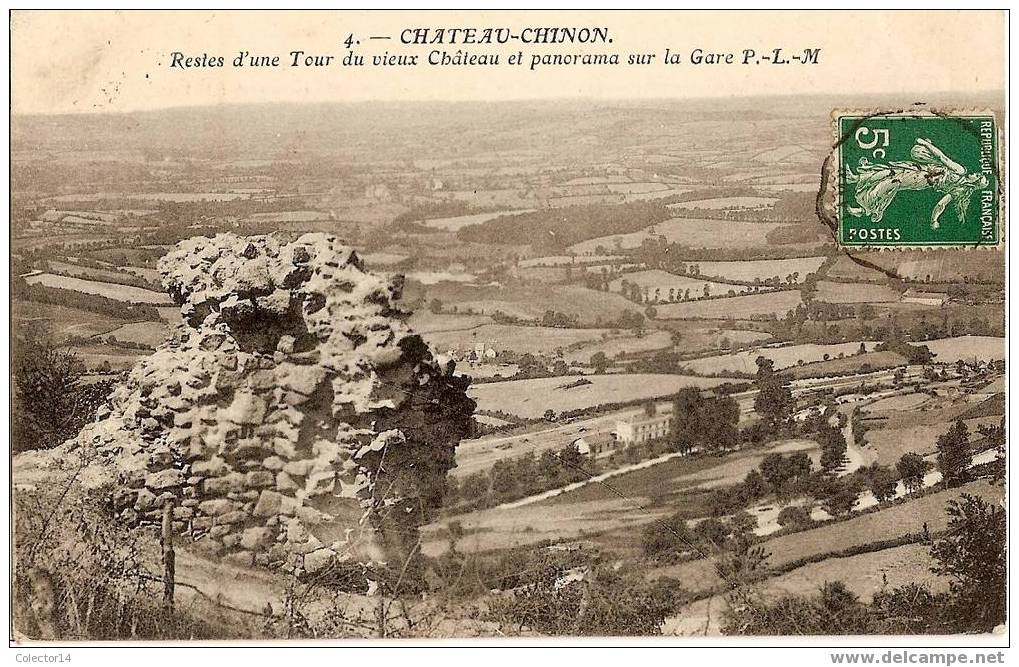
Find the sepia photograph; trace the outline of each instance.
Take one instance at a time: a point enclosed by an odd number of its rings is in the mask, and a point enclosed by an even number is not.
[[[1008,646],[1006,366],[1007,11],[522,11],[13,10],[10,23],[9,229],[10,647],[268,645],[537,645],[640,640],[675,646]]]

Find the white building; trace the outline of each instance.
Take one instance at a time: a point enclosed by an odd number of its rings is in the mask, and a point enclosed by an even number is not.
[[[617,421],[615,431],[618,442],[625,444],[642,443],[666,437],[670,431],[672,419],[672,414],[658,414],[650,416],[643,413],[628,419]]]

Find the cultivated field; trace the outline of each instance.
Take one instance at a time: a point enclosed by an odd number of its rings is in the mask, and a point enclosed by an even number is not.
[[[744,222],[694,218],[680,218],[666,221],[638,232],[596,238],[570,246],[570,252],[580,255],[589,254],[596,254],[599,247],[611,252],[617,249],[631,249],[639,247],[645,239],[661,236],[668,241],[694,248],[757,248],[767,245],[767,233],[785,225],[778,223],[766,223]]]
[[[774,315],[781,317],[798,306],[801,302],[800,292],[796,290],[781,291],[733,297],[663,305],[657,307],[657,317],[661,319],[748,319],[757,316]]]
[[[591,408],[599,405],[629,401],[638,401],[670,395],[685,387],[711,388],[727,381],[737,381],[732,378],[704,378],[662,374],[620,374],[616,375],[565,376],[481,384],[471,387],[468,394],[478,402],[478,409],[484,411],[502,411],[528,418],[540,417],[549,409],[559,412]]]
[[[278,212],[256,213],[251,215],[248,220],[252,222],[311,222],[331,219],[330,213],[316,210],[297,210],[295,211],[284,211]]]
[[[749,286],[721,283],[682,276],[659,270],[648,270],[623,274],[609,284],[610,291],[621,293],[624,281],[632,285],[636,284],[642,291],[647,290],[648,300],[652,302],[663,302],[700,299],[706,296],[721,295],[730,293],[739,294],[753,290]],[[689,298],[684,297],[688,290]]]
[[[470,329],[492,323],[491,317],[481,315],[466,315],[436,314],[424,308],[415,311],[408,320],[410,327],[419,334],[434,332]]]
[[[123,320],[99,314],[62,306],[17,300],[12,302],[12,318],[16,327],[21,330],[30,325],[39,326],[53,336],[56,342],[62,342],[71,336],[88,337],[105,334],[116,329],[124,324]]]
[[[815,298],[820,301],[839,304],[868,303],[898,302],[901,294],[886,285],[857,283],[839,283],[827,281],[818,281]]]
[[[1004,338],[988,336],[962,336],[956,337],[924,341],[920,344],[927,346],[932,352],[936,354],[935,361],[943,363],[954,363],[960,359],[968,362],[979,361],[1001,360],[1005,358],[1006,342]]]
[[[883,465],[894,466],[905,453],[916,453],[926,457],[936,453],[936,440],[948,430],[954,422],[944,421],[931,424],[922,424],[892,428],[873,428],[866,433],[865,439],[869,450],[875,453],[877,462]],[[1001,417],[981,417],[981,418],[965,420],[971,436],[977,433],[977,427],[997,424]]]
[[[625,261],[628,258],[624,255],[586,255],[582,256],[570,255],[558,255],[554,256],[545,256],[521,260],[517,263],[520,268],[547,267],[559,267],[572,265],[577,266],[596,264],[610,264],[621,261]]]
[[[824,583],[831,581],[841,581],[864,602],[869,602],[876,591],[898,587],[913,583],[929,586],[934,592],[944,592],[948,587],[948,578],[936,576],[930,571],[931,561],[928,545],[912,544],[843,558],[832,558],[816,563],[812,563],[767,580],[763,584],[761,593],[768,600],[783,595],[816,595]],[[678,615],[666,619],[662,629],[664,635],[684,635],[719,634],[722,612],[727,606],[724,596],[715,595],[681,607]]]
[[[370,267],[382,267],[400,263],[408,259],[410,256],[397,253],[383,252],[376,252],[372,253],[358,253],[359,257]]]
[[[638,312],[642,310],[642,306],[633,303],[618,295],[576,286],[565,286],[552,290],[542,286],[504,287],[458,285],[450,283],[442,283],[435,286],[429,293],[439,299],[449,308],[456,307],[459,313],[491,315],[497,311],[526,320],[540,320],[548,309],[578,317],[581,323],[589,325],[608,322],[619,318],[625,311]]]
[[[669,348],[672,346],[672,338],[668,331],[657,330],[651,330],[639,336],[629,332],[623,332],[619,335],[612,335],[606,339],[585,345],[579,349],[567,352],[564,357],[569,361],[576,363],[588,363],[592,355],[598,352],[602,352],[611,360],[621,355],[630,355]]]
[[[170,332],[169,326],[161,322],[138,322],[124,325],[106,334],[115,337],[118,341],[144,344],[150,347],[155,347],[164,341]]]
[[[839,255],[830,267],[826,270],[825,276],[835,279],[850,280],[860,282],[869,282],[884,283],[888,277],[879,269],[856,262],[844,255]],[[868,253],[862,252],[853,254],[863,262],[870,264],[881,265],[873,261],[878,253]]]
[[[805,344],[753,350],[692,360],[684,362],[684,366],[691,372],[699,374],[715,374],[731,372],[757,373],[756,359],[762,356],[772,360],[776,370],[811,362],[820,361],[840,355],[849,356],[858,354],[861,342],[852,342],[832,345]],[[876,347],[877,342],[864,342],[865,350],[870,351]]]
[[[826,361],[819,361],[801,366],[790,367],[786,372],[789,376],[797,379],[802,378],[830,376],[843,376],[880,370],[906,365],[907,361],[903,356],[895,352],[887,351],[875,351],[845,357],[841,359],[836,358]]]
[[[983,250],[979,253],[955,253],[937,250],[933,252],[913,252],[900,259],[896,266],[897,273],[904,278],[921,281],[937,282],[953,282],[968,278],[978,282],[990,282],[1003,283],[1005,276],[1005,265],[1003,251],[987,251]]]
[[[420,283],[423,285],[434,285],[443,282],[472,283],[476,281],[476,276],[463,272],[441,271],[413,271],[404,273],[406,278]]]
[[[669,208],[689,210],[696,209],[759,209],[772,207],[778,198],[750,196],[727,197],[704,199],[668,204]]]
[[[44,286],[97,295],[121,301],[128,302],[150,304],[170,304],[171,300],[167,294],[141,288],[56,275],[48,273],[43,273],[26,277],[25,281],[29,284],[39,284]]]
[[[807,276],[817,271],[824,262],[825,257],[806,257],[800,258],[752,261],[727,261],[723,262],[705,261],[696,262],[700,275],[707,277],[744,282],[762,281],[776,278],[785,283],[787,277],[795,275],[793,282],[800,283],[806,280]]]
[[[444,353],[448,349],[463,351],[474,349],[475,345],[482,345],[498,352],[513,351],[519,353],[554,353],[557,348],[566,348],[572,345],[599,341],[611,335],[608,329],[576,329],[545,327],[485,324],[474,328],[468,329],[431,332],[423,335],[426,341],[436,349]]]
[[[874,252],[860,251],[853,254],[865,264],[874,265],[905,280],[927,282],[935,284],[964,281],[999,283],[1004,281],[1004,257],[1001,251],[983,250],[979,253],[960,253],[937,249],[926,251]],[[862,265],[844,256],[838,259],[828,272],[830,277],[866,281],[884,281],[884,275],[881,270]]]
[[[49,261],[48,264],[50,271],[63,275],[102,282],[116,282],[127,277],[124,273],[117,271],[77,265],[61,261]]]
[[[455,232],[464,227],[474,224],[480,224],[499,217],[527,213],[535,209],[518,209],[475,214],[441,218],[428,219],[420,221],[425,226],[432,228]]]

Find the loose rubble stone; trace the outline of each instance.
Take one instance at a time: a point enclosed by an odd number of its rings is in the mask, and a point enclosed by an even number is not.
[[[273,541],[273,531],[267,527],[253,527],[245,530],[241,536],[240,545],[246,549],[257,551],[268,547]]]
[[[304,555],[304,569],[309,573],[315,573],[321,570],[332,562],[337,555],[332,550],[323,548]]]
[[[163,490],[179,486],[184,483],[184,476],[180,470],[168,468],[151,474],[146,477],[145,483],[146,487],[155,490]]]

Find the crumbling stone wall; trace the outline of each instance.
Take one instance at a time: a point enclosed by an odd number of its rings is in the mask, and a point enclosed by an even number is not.
[[[318,570],[337,560],[376,562],[404,555],[419,526],[437,505],[459,441],[467,435],[474,404],[466,395],[467,379],[453,375],[452,363],[442,367],[404,321],[407,314],[396,307],[402,281],[368,274],[354,252],[332,236],[309,233],[288,244],[272,236],[241,237],[225,234],[183,241],[158,262],[164,284],[180,308],[185,323],[149,357],[140,361],[110,397],[110,408],[66,447],[92,447],[109,486],[114,510],[125,522],[158,522],[167,501],[174,504],[175,527],[209,554],[243,565],[268,565]]]

